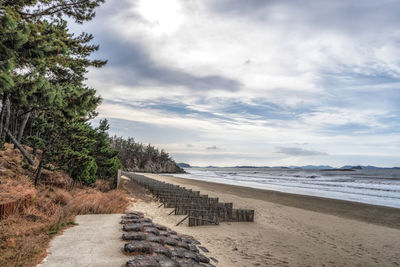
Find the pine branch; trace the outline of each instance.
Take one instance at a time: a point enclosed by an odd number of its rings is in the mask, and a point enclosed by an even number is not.
[[[85,5],[91,3],[90,0],[80,0],[82,1],[67,3],[63,3],[52,6],[45,9],[37,13],[31,13],[20,11],[19,12],[19,13],[22,17],[26,19],[30,19],[43,16],[51,16],[68,10],[72,8],[84,8]],[[72,16],[74,16],[71,14],[67,14]],[[80,21],[83,18],[79,18]],[[77,17],[76,15],[73,17]]]

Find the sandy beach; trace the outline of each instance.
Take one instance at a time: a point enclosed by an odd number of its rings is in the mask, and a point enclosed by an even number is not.
[[[233,202],[234,208],[247,208],[255,210],[255,223],[222,223],[218,226],[187,227],[187,223],[179,226],[174,226],[183,216],[167,215],[173,209],[158,208],[158,204],[149,197],[134,200],[131,208],[145,212],[153,221],[161,223],[181,233],[192,235],[211,251],[207,255],[219,259],[218,266],[400,266],[400,209],[395,209],[337,200],[283,193],[271,191],[199,181],[155,174],[143,174],[148,177],[198,190],[212,197],[219,197],[221,202]]]

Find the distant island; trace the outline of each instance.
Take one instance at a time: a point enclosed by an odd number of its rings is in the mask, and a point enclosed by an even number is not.
[[[177,167],[178,166],[181,168],[191,168],[191,166],[189,164],[185,163],[177,163]]]

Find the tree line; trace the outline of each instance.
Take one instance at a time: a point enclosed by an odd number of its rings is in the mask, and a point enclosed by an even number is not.
[[[166,173],[179,173],[184,172],[176,163],[170,156],[167,152],[162,149],[160,150],[150,144],[146,145],[137,142],[132,138],[122,139],[124,138],[115,136],[111,138],[111,145],[112,149],[119,151],[118,157],[123,166],[125,170],[130,171],[143,172]]]
[[[95,8],[102,4],[105,0],[0,0],[0,98],[1,102],[0,121],[0,147],[6,142],[12,142],[23,154],[27,161],[35,170],[35,185],[39,180],[44,167],[55,166],[66,170],[75,181],[89,184],[95,181],[97,177],[106,178],[112,176],[122,165],[117,150],[111,148],[107,131],[109,127],[107,120],[102,120],[97,128],[91,127],[89,121],[97,115],[96,108],[101,102],[101,98],[97,96],[95,89],[88,87],[85,82],[85,75],[90,67],[100,68],[106,64],[105,60],[91,59],[91,54],[100,48],[92,43],[93,35],[84,32],[79,35],[69,32],[67,19],[80,23],[91,20],[95,15]],[[30,146],[34,149],[30,155],[21,144]],[[35,158],[38,158],[39,162],[36,167]]]

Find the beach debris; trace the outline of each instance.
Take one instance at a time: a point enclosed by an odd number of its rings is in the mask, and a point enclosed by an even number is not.
[[[199,248],[205,252],[209,252],[205,247],[198,246],[201,243],[191,236],[187,235],[181,235],[174,231],[162,225],[151,223],[145,220],[141,220],[141,222],[124,224],[122,227],[125,232],[122,236],[123,240],[128,241],[124,246],[124,251],[128,254],[134,257],[125,263],[127,267],[151,266],[164,267],[177,267],[186,266],[190,267],[203,266],[215,266],[210,263],[211,259],[199,252]],[[147,219],[143,217],[142,219]]]

